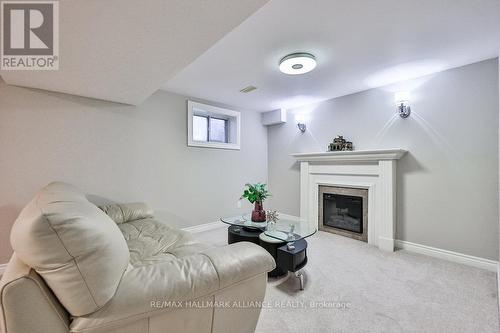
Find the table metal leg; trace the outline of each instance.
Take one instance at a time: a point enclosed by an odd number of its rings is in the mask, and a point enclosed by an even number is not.
[[[300,290],[304,290],[304,280],[303,275],[301,271],[302,270],[299,270],[295,272],[295,277],[299,279]]]

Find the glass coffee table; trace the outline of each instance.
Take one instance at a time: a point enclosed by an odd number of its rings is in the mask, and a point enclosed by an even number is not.
[[[312,226],[306,221],[295,219],[280,218],[277,222],[273,223],[263,222],[252,222],[249,213],[241,216],[224,218],[219,219],[224,223],[235,227],[236,230],[240,228],[249,232],[256,233],[263,233],[270,238],[278,240],[282,242],[293,243],[296,241],[309,237],[316,233],[317,228]]]
[[[283,275],[290,271],[299,279],[301,291],[303,288],[303,276],[300,270],[307,264],[307,243],[306,238],[316,233],[317,228],[310,225],[305,221],[295,219],[281,218],[276,222],[252,222],[249,213],[241,216],[225,218],[221,218],[222,222],[229,225],[228,230],[228,243],[230,244],[241,241],[248,241],[259,245],[267,250],[274,258],[276,262],[276,268],[268,274],[271,278]]]

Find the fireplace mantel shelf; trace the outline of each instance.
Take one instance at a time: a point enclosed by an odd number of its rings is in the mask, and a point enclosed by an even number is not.
[[[398,148],[396,149],[365,150],[351,151],[318,152],[308,153],[300,153],[290,154],[299,161],[338,161],[370,161],[393,160],[398,160],[407,153],[407,150]]]

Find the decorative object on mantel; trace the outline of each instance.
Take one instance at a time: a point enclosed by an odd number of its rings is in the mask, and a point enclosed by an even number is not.
[[[353,149],[353,143],[344,139],[343,136],[339,135],[338,134],[337,138],[334,138],[332,143],[330,143],[328,147],[328,151],[352,151]]]
[[[263,207],[263,201],[271,195],[268,191],[265,183],[258,183],[254,184],[246,183],[244,191],[240,199],[245,198],[251,203],[255,205],[251,215],[251,220],[254,222],[266,222],[266,213]]]

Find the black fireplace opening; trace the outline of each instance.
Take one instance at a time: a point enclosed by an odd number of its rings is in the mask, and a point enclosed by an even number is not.
[[[327,193],[323,193],[323,223],[325,226],[332,227],[356,233],[363,234],[363,197],[355,196]]]

